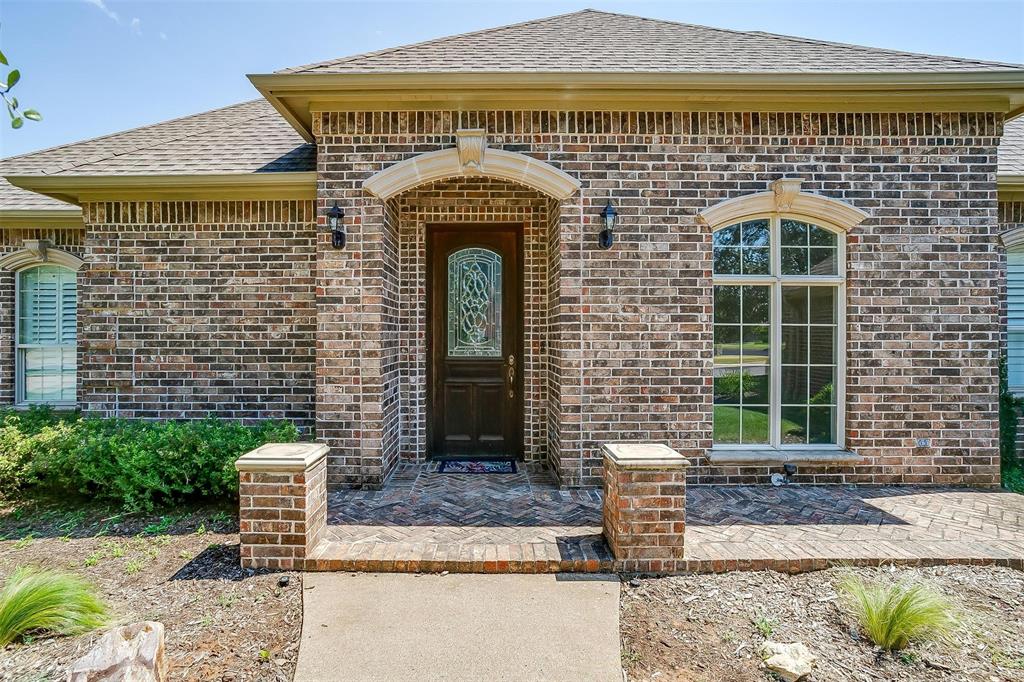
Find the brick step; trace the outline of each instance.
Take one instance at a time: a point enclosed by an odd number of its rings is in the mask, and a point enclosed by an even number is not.
[[[521,544],[368,542],[348,543],[325,539],[319,542],[304,563],[305,570],[423,573],[438,573],[446,571],[456,573],[603,573],[614,570],[613,556],[603,543],[543,543]]]
[[[551,543],[530,545],[360,542],[347,543],[323,539],[305,561],[304,570],[357,572],[454,573],[640,573],[652,571],[649,562],[615,561],[606,547],[568,550]],[[845,566],[872,567],[889,566],[995,565],[1024,570],[1024,555],[1014,547],[968,548],[957,543],[926,547],[903,543],[904,553],[875,542],[860,547],[832,548],[832,552],[814,543],[792,547],[788,557],[775,552],[741,551],[715,543],[696,543],[686,557],[656,568],[653,572],[706,574],[739,571],[773,571],[794,574]],[[579,551],[589,556],[574,556]]]

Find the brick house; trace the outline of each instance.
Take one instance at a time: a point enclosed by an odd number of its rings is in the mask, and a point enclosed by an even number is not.
[[[816,483],[998,484],[997,375],[1003,336],[1000,314],[1007,249],[1013,294],[1014,245],[1020,244],[1024,278],[1024,126],[1008,121],[1024,109],[1024,67],[694,26],[589,10],[249,77],[262,99],[0,161],[0,404],[77,406],[89,414],[144,418],[289,418],[329,446],[328,485],[381,486],[399,461],[461,456],[513,457],[548,463],[562,486],[601,486],[603,442],[667,443],[690,459],[690,483],[764,482],[787,464],[796,465],[795,480]],[[1024,318],[1018,359],[1013,295],[1009,304],[1011,368],[1024,386]],[[1023,235],[1003,248],[1000,233]]]

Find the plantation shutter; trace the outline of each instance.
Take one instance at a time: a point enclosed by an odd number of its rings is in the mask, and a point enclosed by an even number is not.
[[[1024,248],[1008,252],[1007,257],[1007,354],[1008,384],[1012,388],[1024,391]]]
[[[18,390],[19,402],[32,403],[71,403],[75,402],[76,366],[76,323],[77,303],[76,276],[73,271],[59,266],[46,265],[28,269],[18,274]]]

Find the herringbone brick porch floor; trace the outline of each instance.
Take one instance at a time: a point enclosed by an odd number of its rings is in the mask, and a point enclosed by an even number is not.
[[[424,465],[401,465],[382,491],[346,490],[329,493],[327,539],[312,555],[318,569],[333,570],[521,572],[604,571],[612,569],[612,557],[602,537],[600,490],[560,490],[550,472],[539,465],[518,463],[516,474],[439,474],[436,462]]]
[[[759,487],[691,486],[687,492],[686,555],[700,571],[770,568],[795,571],[841,564],[873,565],[890,562],[914,564],[993,563],[1024,569],[1024,496],[1002,491],[900,487]]]
[[[780,488],[749,486],[689,486],[687,493],[686,557],[688,570],[707,572],[769,568],[796,572],[838,564],[923,563],[996,563],[1024,569],[1024,497],[999,491],[900,487],[787,486]],[[436,465],[402,465],[382,491],[341,490],[329,494],[327,537],[315,550],[309,567],[324,570],[530,572],[614,570],[615,565],[601,535],[601,494],[599,490],[560,490],[549,472],[537,466],[520,464],[516,475],[456,475],[436,473]]]

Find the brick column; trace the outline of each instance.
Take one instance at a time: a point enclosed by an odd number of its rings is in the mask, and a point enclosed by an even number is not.
[[[321,443],[292,443],[288,444],[266,444],[240,457],[235,464],[240,476],[240,543],[241,565],[245,568],[264,567],[289,570],[304,569],[304,561],[321,538],[326,524],[326,457],[329,447]]]
[[[604,494],[603,523],[604,535],[616,561],[617,569],[626,572],[673,572],[685,569],[684,549],[686,474],[689,460],[667,446],[658,444],[607,444],[602,447],[604,466]]]

